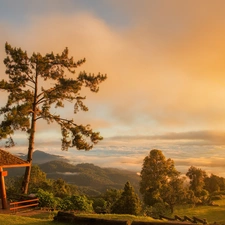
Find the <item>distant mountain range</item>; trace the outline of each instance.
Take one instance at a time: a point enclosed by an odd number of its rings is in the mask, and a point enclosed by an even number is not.
[[[92,190],[93,193],[98,193],[105,192],[106,190],[111,188],[122,189],[127,181],[131,183],[135,189],[138,189],[140,177],[136,173],[129,171],[113,168],[102,168],[93,164],[85,163],[74,165],[61,161],[53,161],[42,164],[38,166],[46,173],[48,178],[54,179],[61,178],[68,183],[73,184],[86,189]]]
[[[62,156],[51,154],[38,150],[36,150],[35,152],[34,150],[33,157],[33,163],[36,164],[40,164],[56,160],[64,161],[69,162],[69,160],[68,160]],[[19,155],[17,156],[24,160],[27,160],[27,155],[23,154],[24,153],[20,153],[16,155]]]
[[[134,172],[115,168],[104,168],[88,163],[77,164],[77,165],[70,164],[68,160],[61,156],[49,154],[38,150],[33,153],[33,164],[38,164],[41,170],[44,171],[49,179],[56,179],[61,178],[68,183],[72,184],[77,185],[82,192],[86,194],[93,195],[97,195],[104,192],[108,189],[114,188],[117,189],[122,189],[128,180],[138,193],[140,177]],[[9,169],[9,176],[14,176],[23,175],[25,168],[19,168],[15,169]],[[26,160],[26,155],[19,155],[19,157]]]

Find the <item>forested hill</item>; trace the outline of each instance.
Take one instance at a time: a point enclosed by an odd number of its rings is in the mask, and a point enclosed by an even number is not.
[[[33,155],[33,164],[38,164],[41,170],[47,174],[47,178],[54,179],[62,178],[64,180],[68,183],[76,185],[80,188],[80,190],[87,194],[94,195],[104,193],[106,189],[114,188],[119,189],[123,189],[126,182],[129,181],[136,191],[138,192],[139,188],[139,184],[140,178],[135,172],[114,168],[104,168],[88,163],[84,163],[75,165],[69,163],[69,161],[62,156],[49,154],[42,151],[36,150]],[[22,168],[16,168],[7,169],[9,177],[21,176],[24,174],[25,168],[21,167]],[[26,155],[20,154],[18,156],[26,161]]]
[[[87,191],[93,193],[91,194],[96,194],[104,191],[110,188],[123,189],[124,185],[129,180],[133,187],[138,191],[139,184],[140,178],[135,172],[129,171],[113,168],[102,168],[93,164],[85,163],[75,165],[62,161],[53,161],[45,163],[39,165],[42,171],[43,171],[47,174],[47,178],[55,179],[60,178],[64,179],[67,183],[74,184]]]

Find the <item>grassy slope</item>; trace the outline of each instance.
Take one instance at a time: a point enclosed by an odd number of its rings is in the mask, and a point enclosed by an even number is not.
[[[201,219],[206,219],[208,223],[212,223],[216,222],[220,224],[225,224],[225,197],[221,200],[215,201],[215,203],[219,205],[218,207],[214,206],[205,206],[189,208],[185,207],[181,207],[177,209],[175,209],[174,215],[177,215],[182,217],[186,215],[186,216],[193,217],[193,216],[197,217]]]
[[[222,200],[216,201],[214,202],[219,205],[218,207],[208,206],[195,207],[191,208],[185,207],[180,207],[175,209],[174,215],[178,215],[182,217],[185,215],[191,217],[195,216],[201,219],[206,219],[208,223],[213,224],[216,220],[217,224],[225,224],[225,196]],[[13,215],[0,214],[0,224],[15,225],[40,225],[38,224],[47,225],[51,225],[55,224],[62,225],[69,225],[65,223],[52,223],[53,219],[54,213],[45,214],[43,213],[44,214],[39,214],[29,217]],[[80,214],[80,216],[89,217],[91,217],[115,220],[140,221],[146,221],[150,222],[155,221],[155,222],[160,220],[153,220],[152,218],[146,217],[138,217],[130,215],[125,215],[107,214],[103,215],[93,214],[86,215],[88,214]]]
[[[50,219],[41,219],[25,217],[22,216],[1,214],[0,217],[0,224],[11,225],[37,225],[41,224],[42,225],[51,225],[55,224],[60,225],[67,225],[69,224],[63,223],[55,223],[51,222],[54,220]]]
[[[38,224],[45,225],[55,225],[53,224],[61,225],[68,225],[68,223],[63,223],[55,222],[53,223],[53,219],[51,214],[48,216],[40,214],[29,217],[13,215],[0,214],[0,224],[15,225],[40,225]],[[136,221],[143,221],[154,222],[159,221],[157,222],[162,222],[162,221],[151,219],[153,218],[142,217],[138,217],[130,215],[123,215],[109,214],[105,215],[89,214],[90,215],[84,214],[80,214],[79,216],[89,217],[93,218],[99,218],[103,219],[116,220]]]
[[[150,217],[138,216],[123,214],[88,214],[90,215],[84,214],[85,215],[80,214],[79,216],[81,216],[93,218],[99,218],[109,220],[118,220],[133,221],[137,221],[154,222],[164,222],[161,220],[156,220]]]

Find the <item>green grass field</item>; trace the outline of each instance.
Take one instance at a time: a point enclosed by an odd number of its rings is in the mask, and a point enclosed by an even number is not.
[[[90,215],[85,214],[81,215],[83,214],[79,215],[80,216],[88,217],[93,218],[98,218],[110,220],[118,220],[133,221],[137,221],[154,222],[162,222],[162,220],[156,220],[150,217],[138,216],[123,214],[100,214],[102,215],[98,214],[88,214]]]
[[[4,214],[0,214],[0,224],[9,225],[40,225],[38,224],[45,225],[68,225],[68,223],[61,223],[54,221],[53,223],[53,216],[52,214],[48,214],[44,213],[46,214],[38,214],[31,216],[23,216]],[[123,215],[109,214],[105,215],[89,214],[80,214],[79,216],[99,218],[113,220],[117,220],[136,221],[146,221],[150,222],[155,221],[161,222],[163,221],[155,220],[151,219],[153,218],[142,217],[138,217],[130,215]]]
[[[206,219],[208,223],[212,223],[216,222],[220,224],[225,224],[225,196],[222,200],[218,200],[214,202],[220,206],[210,206],[192,207],[180,207],[176,209],[175,208],[174,214],[182,217],[186,215],[187,216],[191,217],[195,216],[201,219]]]
[[[211,206],[189,207],[176,207],[173,215],[177,215],[181,217],[185,216],[191,217],[195,216],[201,219],[206,219],[208,223],[213,224],[215,221],[218,224],[225,224],[225,197],[221,200],[216,201],[214,202],[220,206]],[[53,222],[53,218],[56,213],[48,212],[49,213],[44,213],[36,214],[28,216],[20,216],[16,215],[0,214],[0,224],[9,225],[40,225],[38,224],[45,225],[69,225],[66,223]],[[102,215],[96,214],[79,214],[79,216],[99,218],[113,220],[139,221],[158,222],[164,222],[159,220],[155,220],[149,217],[137,216],[127,215],[105,214],[106,215],[100,214]]]
[[[67,225],[69,224],[63,223],[53,222],[53,220],[52,218],[46,219],[31,218],[23,216],[1,214],[0,217],[0,224],[5,225],[40,225],[55,225],[53,224],[62,225]]]

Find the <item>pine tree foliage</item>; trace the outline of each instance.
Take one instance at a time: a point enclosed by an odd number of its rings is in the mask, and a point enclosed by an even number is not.
[[[79,150],[90,150],[102,138],[98,132],[94,132],[89,125],[83,125],[75,123],[74,119],[61,117],[57,112],[57,108],[63,108],[65,100],[74,104],[74,111],[75,115],[79,111],[87,111],[88,107],[83,103],[86,97],[81,95],[81,90],[84,86],[88,88],[93,92],[98,92],[100,83],[106,80],[106,75],[98,74],[99,75],[88,74],[84,71],[75,76],[75,70],[83,64],[87,60],[83,59],[78,61],[74,61],[73,57],[69,57],[69,51],[66,47],[61,54],[49,53],[45,55],[38,53],[34,53],[30,56],[20,48],[14,48],[6,42],[5,47],[6,57],[4,61],[6,68],[7,81],[4,79],[0,81],[0,89],[8,92],[8,99],[6,105],[0,109],[0,115],[2,115],[3,119],[0,125],[0,139],[7,138],[6,146],[9,147],[15,145],[12,137],[15,131],[26,131],[29,137],[28,161],[32,163],[32,154],[33,154],[36,126],[36,122],[40,119],[46,120],[48,124],[55,122],[60,126],[62,137],[62,150],[68,150],[69,147],[75,147]]]
[[[112,207],[112,213],[123,214],[139,215],[141,208],[141,204],[139,199],[137,195],[134,191],[133,187],[131,186],[130,182],[126,182],[124,189],[121,196],[115,203]]]
[[[89,125],[85,126],[76,124],[72,119],[63,118],[59,115],[52,113],[51,108],[64,107],[64,101],[74,102],[74,114],[80,110],[87,111],[88,107],[83,103],[84,97],[80,95],[82,86],[89,87],[92,92],[98,92],[100,83],[106,79],[105,75],[98,74],[97,76],[84,72],[80,72],[76,79],[67,77],[65,72],[75,74],[75,69],[84,63],[85,59],[75,62],[72,56],[70,59],[68,55],[69,52],[67,47],[60,55],[51,53],[43,56],[39,53],[33,53],[31,57],[28,57],[27,52],[19,48],[13,48],[6,42],[5,49],[7,56],[4,61],[6,68],[6,73],[9,79],[8,81],[4,80],[0,81],[0,89],[7,91],[9,94],[7,104],[1,108],[0,113],[4,115],[4,119],[1,124],[0,131],[0,137],[5,138],[13,134],[15,130],[27,131],[29,135],[32,131],[31,122],[32,117],[35,121],[43,119],[50,123],[55,122],[60,125],[62,134],[62,149],[66,150],[70,147],[77,147],[78,150],[82,149],[89,150],[94,146],[87,142],[86,137],[90,138],[91,142],[95,144],[102,139],[99,135],[99,133],[93,132]],[[50,80],[54,81],[54,85],[45,87],[43,84]],[[11,138],[7,144],[13,144]]]

